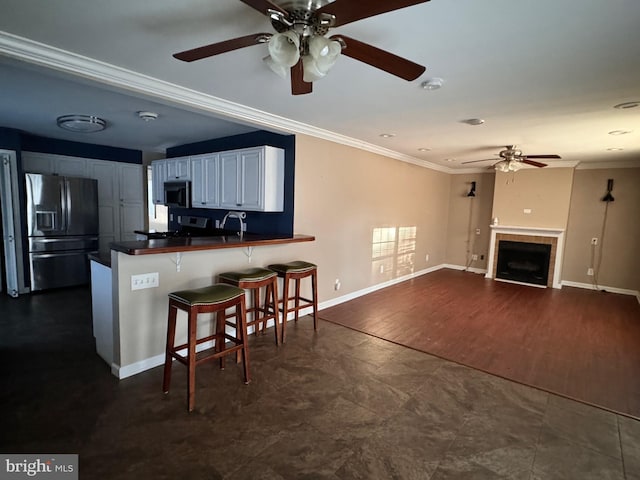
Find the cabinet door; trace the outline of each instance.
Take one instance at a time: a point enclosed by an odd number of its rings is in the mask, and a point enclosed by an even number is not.
[[[203,159],[204,165],[204,201],[207,207],[211,208],[220,206],[219,184],[220,180],[219,155],[208,155]]]
[[[144,230],[144,207],[143,184],[143,169],[142,165],[120,163],[118,167],[119,207],[120,241],[136,240],[137,236],[133,230]]]
[[[77,158],[61,156],[54,161],[54,167],[55,173],[62,176],[79,177],[87,177],[87,159],[83,158]]]
[[[166,160],[159,160],[151,162],[152,170],[152,193],[153,203],[157,205],[164,205],[164,183],[167,177],[167,167]]]
[[[191,199],[193,208],[203,208],[206,204],[206,196],[205,192],[206,186],[205,165],[204,158],[198,157],[192,157],[191,162],[192,181],[191,188]]]
[[[120,236],[120,232],[118,192],[118,174],[115,162],[99,160],[90,160],[88,165],[89,177],[98,180],[99,236],[99,246],[102,251],[108,251],[109,244],[116,241]]]
[[[263,149],[253,149],[245,151],[239,153],[240,171],[240,184],[241,190],[240,197],[241,208],[251,210],[262,210],[264,207],[264,189],[265,185],[264,178],[264,160]]]
[[[242,206],[240,194],[240,165],[238,152],[228,152],[220,154],[220,206],[224,208],[235,209]]]
[[[182,158],[167,159],[167,180],[191,180],[190,169],[190,157],[180,157]]]

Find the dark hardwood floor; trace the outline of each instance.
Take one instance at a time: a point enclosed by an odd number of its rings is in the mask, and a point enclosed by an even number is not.
[[[543,289],[494,281],[472,273],[443,269],[321,311],[320,318],[378,337],[521,383],[640,419],[640,305],[635,297],[568,287],[561,289]]]

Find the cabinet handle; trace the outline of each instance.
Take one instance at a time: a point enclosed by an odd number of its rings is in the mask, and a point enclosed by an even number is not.
[[[201,202],[202,205],[203,203],[203,205],[207,203],[205,202]]]

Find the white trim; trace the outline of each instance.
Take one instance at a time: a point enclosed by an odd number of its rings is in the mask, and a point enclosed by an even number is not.
[[[538,236],[555,237],[557,241],[553,277],[553,288],[560,289],[562,286],[561,276],[564,248],[564,229],[541,227],[508,226],[490,225],[491,230],[491,234],[489,254],[488,258],[486,278],[493,278],[493,270],[494,259],[496,252],[496,238],[498,233],[503,234],[530,236]]]
[[[562,285],[564,286],[580,288],[592,290],[605,291],[611,293],[621,294],[628,295],[636,296],[640,304],[640,291],[600,285],[597,287],[594,285],[589,283],[575,282],[566,280],[562,280]]]
[[[476,268],[472,267],[467,267],[463,265],[445,264],[444,264],[440,267],[451,269],[465,271],[465,270],[472,273],[479,274],[485,274],[487,273],[487,269]]]
[[[210,112],[251,125],[277,129],[285,132],[303,134],[345,145],[445,173],[454,173],[453,169],[433,163],[334,132],[296,121],[200,92],[71,52],[2,31],[0,31],[0,54],[38,65],[85,78],[99,83],[113,86],[133,92],[166,100],[186,106]]]
[[[636,159],[632,159],[612,161],[586,162],[582,162],[578,164],[576,168],[577,170],[598,169],[608,169],[631,168],[640,168],[640,158]]]

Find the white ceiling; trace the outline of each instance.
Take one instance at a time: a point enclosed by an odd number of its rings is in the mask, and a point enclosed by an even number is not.
[[[312,95],[291,96],[289,83],[273,74],[261,60],[268,52],[262,44],[187,64],[173,59],[172,53],[253,33],[273,31],[267,18],[238,0],[174,0],[88,2],[84,0],[0,0],[0,125],[51,137],[146,150],[161,151],[170,146],[262,129],[316,135],[439,169],[465,171],[464,161],[494,158],[504,145],[515,144],[526,154],[560,154],[563,160],[548,160],[548,164],[640,165],[640,108],[614,110],[613,105],[640,99],[640,0],[435,0],[332,29],[427,66],[426,74],[411,83],[344,56],[325,78],[315,83]],[[64,132],[55,127],[55,117],[72,113],[96,114],[110,122],[107,131],[85,135]],[[431,77],[444,77],[444,87],[436,91],[423,90],[419,84]],[[156,122],[144,123],[135,116],[140,109],[161,114]],[[462,120],[481,117],[485,124],[471,127]],[[627,135],[608,135],[613,130],[631,130]],[[394,133],[394,138],[381,138],[380,133]],[[491,160],[470,167],[491,166]]]

